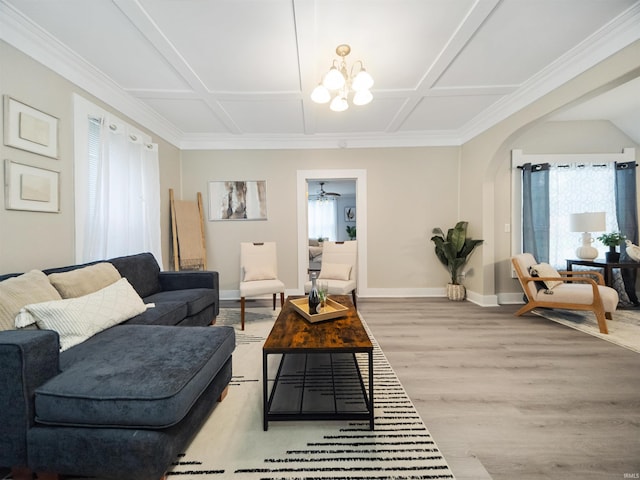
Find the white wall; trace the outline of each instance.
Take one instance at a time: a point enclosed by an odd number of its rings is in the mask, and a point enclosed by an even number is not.
[[[182,151],[182,186],[185,199],[193,198],[199,190],[206,196],[208,182],[215,180],[267,180],[268,220],[264,222],[206,222],[208,265],[221,273],[221,289],[227,291],[237,290],[239,279],[239,243],[243,241],[276,241],[278,245],[279,273],[288,289],[297,287],[297,265],[296,176],[298,170],[331,169],[365,169],[367,177],[367,271],[367,286],[372,292],[393,295],[419,295],[442,294],[447,281],[446,270],[437,261],[430,240],[432,227],[451,227],[458,220],[458,167],[459,149],[455,147],[432,148],[372,149],[250,151]]]
[[[0,160],[9,159],[16,162],[60,172],[60,213],[47,213],[5,210],[4,194],[0,195],[0,273],[21,272],[26,270],[68,265],[75,263],[75,245],[73,167],[73,93],[77,93],[108,110],[113,110],[74,85],[4,42],[0,40],[0,94],[9,96],[58,118],[59,122],[59,159],[53,159],[0,144]],[[170,242],[168,189],[174,187],[179,195],[179,150],[157,136],[147,131],[159,148],[162,203],[163,261],[165,266],[169,265],[169,248]],[[120,115],[131,124],[136,123]],[[0,125],[3,120],[0,114]]]

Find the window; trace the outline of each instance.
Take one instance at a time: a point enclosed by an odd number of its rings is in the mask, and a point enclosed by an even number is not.
[[[76,258],[79,263],[144,252],[152,252],[162,269],[162,261],[160,237],[160,194],[158,150],[149,137],[121,120],[78,96],[74,97],[75,118],[75,195],[76,217]]]
[[[549,171],[549,204],[550,208],[549,249],[549,263],[561,269],[566,269],[566,259],[575,257],[576,248],[580,245],[580,233],[570,231],[569,220],[571,213],[594,212],[605,212],[606,224],[606,232],[619,231],[616,213],[614,190],[615,191],[614,163],[594,164],[577,163],[552,166]],[[594,239],[593,246],[603,253],[607,250],[596,238],[601,232],[591,232]]]
[[[570,213],[593,212],[606,212],[606,232],[621,231],[632,241],[636,241],[637,231],[635,176],[635,149],[625,148],[622,154],[525,154],[520,150],[512,151],[512,189],[513,193],[512,220],[513,227],[512,248],[513,253],[521,252],[524,248],[542,262],[547,262],[561,269],[566,268],[566,258],[575,258],[575,251],[579,244],[580,233],[570,231]],[[603,257],[606,248],[597,241],[593,243]],[[602,232],[591,232],[595,238]]]
[[[309,238],[315,239],[324,238],[333,241],[337,241],[337,209],[336,202],[331,200],[309,200],[308,205]]]

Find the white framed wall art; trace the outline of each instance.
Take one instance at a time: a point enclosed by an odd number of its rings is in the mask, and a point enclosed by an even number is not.
[[[4,100],[4,145],[53,158],[58,158],[58,119],[54,117],[5,95]]]
[[[5,209],[10,210],[20,210],[55,213],[59,213],[59,172],[17,163],[10,160],[5,160]]]

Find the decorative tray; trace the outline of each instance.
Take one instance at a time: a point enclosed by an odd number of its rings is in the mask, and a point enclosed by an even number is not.
[[[340,317],[346,315],[349,308],[329,298],[328,297],[324,307],[320,313],[312,315],[309,314],[308,307],[308,297],[302,297],[304,298],[292,299],[290,301],[297,312],[301,315],[308,321],[312,323],[315,323]]]

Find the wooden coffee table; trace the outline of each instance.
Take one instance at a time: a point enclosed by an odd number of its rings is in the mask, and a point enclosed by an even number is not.
[[[268,429],[268,421],[303,420],[369,420],[369,429],[374,430],[373,373],[373,345],[349,296],[332,296],[331,299],[349,308],[343,317],[316,323],[309,322],[298,313],[288,298],[263,346],[263,411],[264,431]],[[356,354],[366,354],[368,363],[367,386],[364,381]]]

